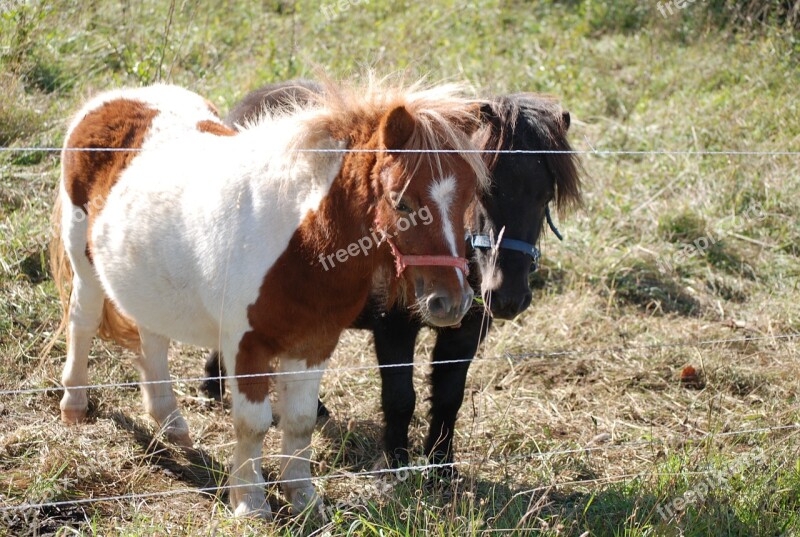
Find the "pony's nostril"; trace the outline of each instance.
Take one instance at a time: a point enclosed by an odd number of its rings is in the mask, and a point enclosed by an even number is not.
[[[437,295],[433,295],[427,301],[427,307],[430,314],[435,317],[443,317],[449,313],[450,305],[450,301],[445,296]]]
[[[437,325],[446,326],[457,323],[464,316],[471,306],[473,301],[474,293],[470,288],[461,294],[454,297],[446,293],[438,294],[432,294],[425,300],[425,304],[430,321]]]
[[[494,296],[492,302],[492,309],[497,313],[504,313],[508,310],[508,306],[509,306],[508,302],[504,297],[500,296]]]
[[[529,292],[521,294],[506,296],[497,296],[493,298],[492,307],[492,312],[497,318],[506,319],[512,319],[527,309],[530,305],[533,295]]]

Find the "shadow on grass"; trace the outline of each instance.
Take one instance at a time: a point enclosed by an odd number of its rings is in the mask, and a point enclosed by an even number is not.
[[[341,420],[333,416],[319,418],[317,422],[317,431],[329,442],[330,448],[326,453],[320,453],[320,459],[328,460],[331,468],[355,472],[374,470],[377,461],[382,457],[383,451],[381,436],[383,429],[383,425],[373,420]]]
[[[674,313],[684,316],[698,316],[701,312],[701,307],[698,301],[688,293],[686,289],[678,282],[672,278],[661,274],[655,267],[639,261],[632,266],[623,268],[609,275],[607,283],[608,287],[613,290],[615,298],[619,303],[635,305],[646,312],[654,314],[665,314]]]
[[[510,487],[504,484],[485,480],[477,480],[463,487],[449,499],[409,490],[397,489],[395,496],[380,504],[376,502],[364,509],[363,516],[384,530],[385,535],[407,535],[409,527],[433,532],[431,521],[437,515],[436,529],[448,535],[474,531],[498,531],[508,535],[567,535],[628,536],[645,535],[686,536],[726,535],[739,536],[784,534],[786,521],[754,519],[736,512],[725,498],[709,498],[682,511],[669,510],[674,497],[665,498],[653,492],[623,485],[616,485],[591,492],[565,494],[535,484]],[[353,505],[351,512],[359,507]],[[346,517],[341,522],[349,522]]]
[[[551,497],[551,503],[538,516],[545,520],[552,519],[569,529],[568,534],[578,535],[588,531],[592,535],[644,535],[687,536],[726,535],[735,536],[766,535],[783,535],[782,523],[777,520],[772,528],[763,518],[753,519],[736,512],[728,498],[716,498],[711,494],[687,506],[681,494],[673,496],[660,495],[631,484],[616,484],[598,491]]]
[[[202,448],[185,449],[165,444],[156,437],[150,428],[119,412],[115,412],[110,417],[119,428],[129,432],[145,454],[145,462],[152,467],[159,467],[172,473],[176,479],[191,487],[210,489],[202,493],[213,497],[224,505],[229,505],[229,488],[220,488],[228,484],[228,466],[220,462]],[[273,493],[268,488],[267,495],[273,513],[288,513],[288,505],[275,489]],[[265,481],[270,482],[279,480],[279,475],[269,468],[261,466]]]
[[[181,481],[188,485],[200,488],[219,487],[227,478],[227,472],[225,466],[201,448],[189,449],[184,449],[164,443],[155,436],[150,428],[144,425],[120,412],[113,412],[110,417],[117,427],[128,432],[144,452],[144,461],[150,466],[157,466],[168,471]]]
[[[466,467],[458,479],[450,482],[437,480],[437,487],[431,487],[431,476],[424,472],[414,471],[401,478],[396,474],[366,477],[331,495],[324,505],[333,530],[347,531],[355,524],[379,529],[382,535],[402,535],[426,533],[459,534],[496,529],[506,534],[582,535],[587,532],[591,535],[784,535],[788,524],[798,523],[763,513],[756,517],[746,509],[736,509],[735,497],[711,489],[701,496],[700,482],[691,487],[646,482],[637,479],[605,485],[588,483],[581,491],[562,492],[563,487],[549,487],[543,483],[513,483],[476,478],[474,468]],[[321,433],[335,445],[342,445],[341,453],[330,453],[323,459],[339,461],[332,467],[351,471],[369,470],[374,467],[375,453],[379,453],[381,425],[369,420],[343,423],[331,417],[321,428]],[[694,502],[684,502],[687,491],[693,494]]]
[[[144,452],[143,459],[148,466],[161,468],[168,471],[176,479],[190,488],[207,489],[198,493],[210,496],[225,505],[229,505],[229,488],[224,488],[228,483],[228,466],[220,462],[202,448],[186,449],[164,443],[153,432],[150,428],[120,412],[114,412],[109,416],[119,428],[128,432]],[[289,506],[276,487],[268,487],[267,496],[273,513],[279,519],[289,520]],[[280,475],[271,468],[262,465],[262,473],[266,482],[274,482],[280,480]]]

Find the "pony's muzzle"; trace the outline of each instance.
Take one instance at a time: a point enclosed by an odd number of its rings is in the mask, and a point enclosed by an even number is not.
[[[431,325],[444,327],[458,324],[471,306],[474,296],[474,291],[467,285],[461,296],[453,296],[449,293],[441,292],[434,292],[427,296],[424,302],[427,312],[426,319]]]
[[[532,299],[532,292],[527,288],[524,292],[520,293],[504,294],[500,292],[496,292],[492,297],[491,302],[491,308],[492,314],[495,318],[509,320],[514,318],[529,307]]]

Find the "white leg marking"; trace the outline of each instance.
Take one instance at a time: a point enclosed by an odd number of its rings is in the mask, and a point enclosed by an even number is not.
[[[104,297],[99,282],[93,278],[84,280],[76,273],[73,279],[73,287],[69,304],[68,341],[67,357],[62,376],[62,383],[66,388],[60,404],[62,420],[67,423],[77,423],[85,419],[88,406],[86,389],[70,389],[70,386],[88,386],[88,357],[94,337],[100,324]]]
[[[456,257],[457,253],[456,244],[450,214],[454,195],[456,187],[456,179],[452,175],[434,182],[429,188],[429,192],[431,196],[436,204],[442,219],[442,230],[445,237],[449,244],[452,256]],[[464,283],[463,275],[459,269],[454,267],[458,277],[460,285],[463,287]]]
[[[271,509],[266,497],[263,485],[264,481],[261,469],[262,463],[262,446],[265,435],[272,422],[272,410],[268,396],[262,402],[252,402],[239,390],[237,379],[230,379],[229,383],[232,399],[234,428],[237,440],[234,450],[229,481],[231,486],[229,498],[236,517],[253,516],[271,519]],[[222,342],[222,354],[228,373],[234,374],[239,338],[225,338]]]
[[[298,373],[277,376],[277,401],[281,418],[279,424],[282,434],[281,480],[302,480],[284,484],[284,493],[292,505],[295,513],[300,513],[310,505],[316,507],[321,506],[321,500],[310,479],[311,439],[317,416],[317,403],[320,381],[327,364],[327,360],[318,366],[307,369],[305,359],[293,359],[282,357],[280,364],[280,371]]]

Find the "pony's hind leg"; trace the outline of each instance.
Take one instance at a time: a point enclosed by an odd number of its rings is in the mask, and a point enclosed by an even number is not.
[[[176,398],[171,384],[167,360],[169,344],[168,338],[140,328],[142,354],[132,361],[140,374],[143,382],[141,386],[144,405],[146,410],[160,426],[169,440],[177,445],[187,448],[191,448],[192,444],[187,423],[179,411]]]
[[[284,493],[291,504],[295,513],[299,513],[312,505],[315,509],[321,505],[321,501],[311,481],[310,465],[312,433],[317,419],[317,405],[320,381],[326,365],[327,360],[316,366],[308,367],[305,359],[293,359],[282,357],[279,370],[282,374],[277,377],[277,403],[280,413],[279,427],[282,431],[281,477]]]
[[[74,424],[83,421],[86,417],[88,407],[87,388],[77,388],[88,384],[88,357],[94,337],[100,325],[103,307],[104,295],[99,282],[93,274],[81,276],[76,269],[73,280],[69,303],[67,330],[67,355],[62,377],[62,383],[65,388],[60,404],[62,422]]]
[[[226,376],[226,371],[220,356],[220,351],[216,350],[211,350],[206,357],[206,362],[204,368],[206,377],[199,389],[209,397],[218,401],[222,401],[225,388],[225,381],[223,377]]]

